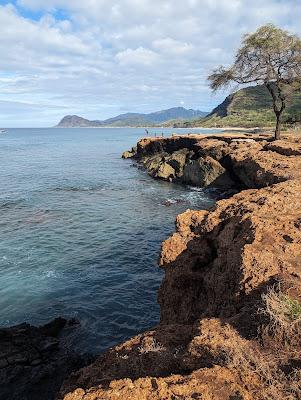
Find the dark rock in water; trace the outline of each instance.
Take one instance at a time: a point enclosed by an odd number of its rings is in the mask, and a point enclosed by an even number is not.
[[[138,147],[133,147],[131,150],[123,152],[122,157],[123,159],[134,158],[136,154],[137,148]]]
[[[75,370],[84,366],[89,361],[87,356],[81,356],[61,344],[60,336],[63,329],[75,324],[74,320],[68,321],[62,318],[58,318],[43,326],[37,327],[25,323],[12,327],[0,329],[0,400],[50,400],[54,399],[58,391],[63,380]]]
[[[185,203],[185,200],[183,199],[168,199],[164,201],[163,200],[162,205],[166,206],[170,206],[176,204]]]
[[[126,159],[134,157],[133,156],[133,155],[131,151],[126,151],[122,154],[122,158]]]

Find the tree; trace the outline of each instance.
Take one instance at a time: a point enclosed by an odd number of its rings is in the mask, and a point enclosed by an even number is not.
[[[265,86],[271,95],[273,104],[273,108],[276,118],[275,139],[280,139],[280,131],[282,115],[293,92],[301,90],[301,40],[297,35],[293,35],[271,24],[267,24],[259,28],[255,33],[247,34],[243,37],[241,48],[237,51],[233,65],[228,68],[222,66],[212,72],[208,79],[210,82],[210,87],[214,91],[222,87],[227,87],[233,82],[241,85],[252,83]]]

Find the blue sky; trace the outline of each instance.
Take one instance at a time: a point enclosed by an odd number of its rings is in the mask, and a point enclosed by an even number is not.
[[[209,111],[226,96],[226,92],[211,94],[206,78],[212,69],[221,64],[230,64],[243,34],[254,30],[262,24],[270,22],[301,35],[301,2],[296,0],[188,0],[181,2],[174,0],[28,0],[0,1],[0,51],[0,126],[9,127],[54,126],[65,114],[76,114],[93,119],[103,119],[125,112],[149,112],[176,106],[181,106]]]

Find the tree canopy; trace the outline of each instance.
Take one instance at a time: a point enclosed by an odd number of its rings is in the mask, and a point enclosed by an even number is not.
[[[233,82],[242,85],[254,83],[266,86],[272,97],[274,110],[276,118],[276,123],[275,138],[280,139],[280,127],[282,114],[292,93],[297,90],[301,90],[301,39],[296,35],[291,34],[271,24],[267,24],[259,28],[255,33],[247,34],[243,37],[241,48],[237,51],[233,65],[227,68],[222,66],[213,71],[208,78],[210,82],[210,86],[214,91],[223,87],[227,87]]]

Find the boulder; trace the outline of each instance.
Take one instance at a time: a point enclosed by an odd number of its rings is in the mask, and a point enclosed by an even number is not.
[[[137,150],[137,146],[136,146],[131,149],[131,150],[123,152],[122,157],[124,159],[132,158],[135,157]]]
[[[224,183],[229,179],[226,173],[225,167],[222,167],[220,163],[209,156],[204,157],[196,160],[192,160],[184,167],[183,176],[183,181],[184,183],[202,187],[207,186],[214,184],[221,176],[225,176]],[[220,183],[223,183],[223,179],[220,179]]]
[[[132,152],[130,151],[125,151],[124,153],[123,151],[122,158],[125,159],[132,158],[133,156]]]
[[[191,153],[187,148],[186,148],[173,152],[170,156],[166,158],[167,163],[175,170],[176,176],[181,179],[183,175],[183,171],[186,164],[187,159]]]
[[[152,177],[161,179],[166,180],[173,180],[176,176],[176,172],[172,165],[170,163],[170,157],[164,153],[160,153],[150,157],[146,157],[143,161],[143,163],[146,168],[148,172]]]
[[[160,166],[160,165],[164,160],[164,154],[156,154],[158,155],[154,155],[147,157],[144,158],[143,163],[144,167],[146,168],[148,172],[151,176],[156,177],[156,174]]]
[[[164,161],[159,165],[158,171],[157,169],[155,176],[155,177],[166,180],[173,180],[175,177],[175,171],[173,167],[168,163]]]

